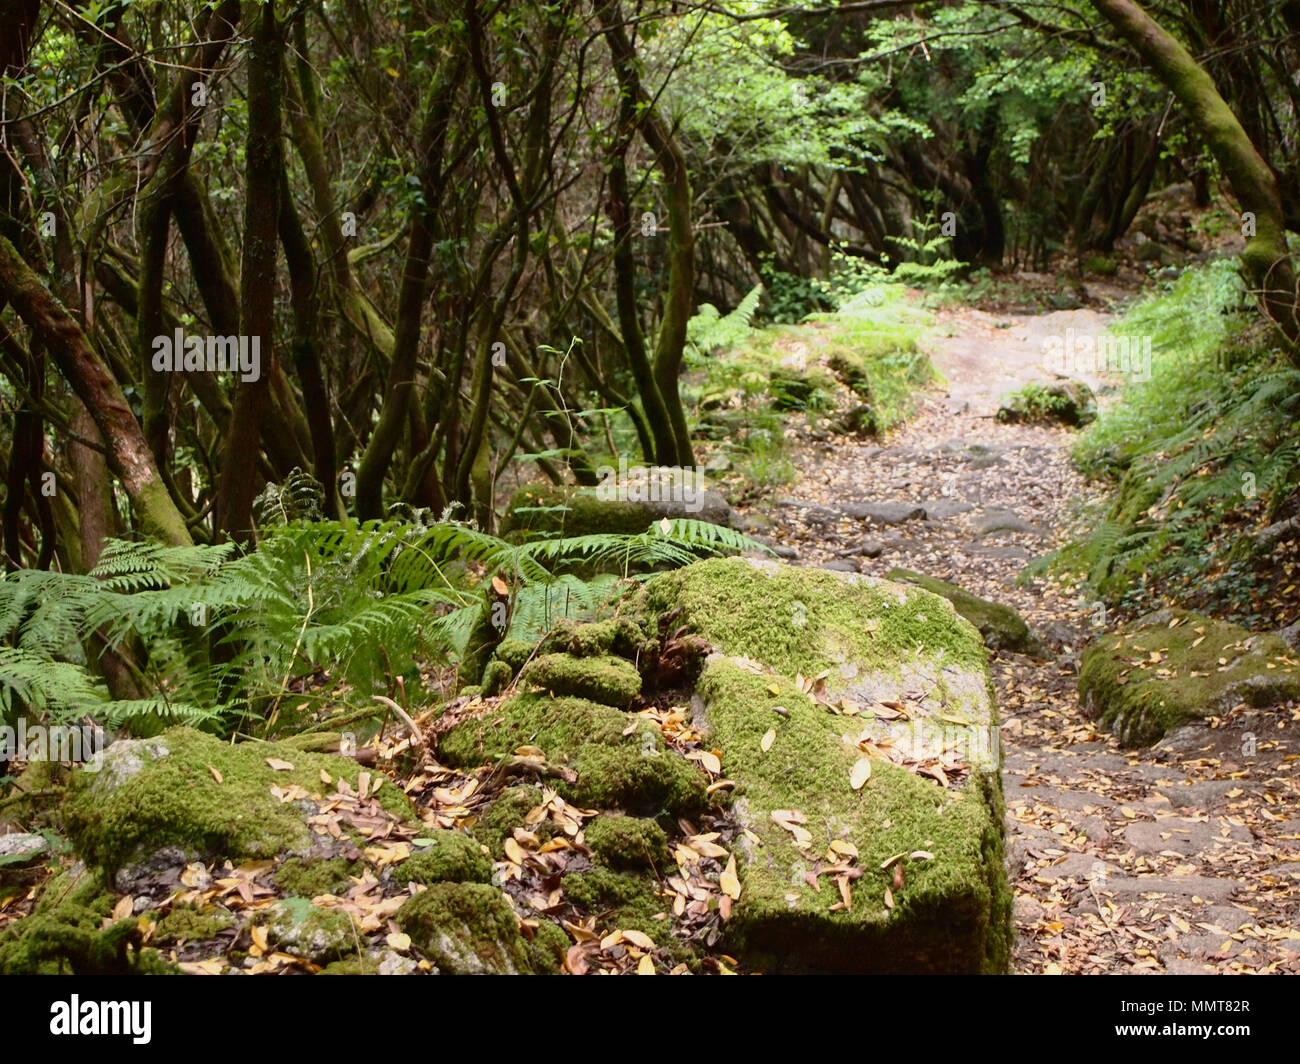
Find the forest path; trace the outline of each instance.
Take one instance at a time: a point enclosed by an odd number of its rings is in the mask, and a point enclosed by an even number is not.
[[[1300,806],[1278,710],[1233,711],[1227,726],[1181,728],[1153,749],[1125,750],[1083,717],[1077,697],[1078,650],[1095,636],[1090,608],[1052,581],[1015,584],[1026,563],[1062,543],[1073,507],[1087,489],[1068,458],[1075,431],[1039,425],[1002,425],[992,418],[1000,395],[1029,382],[1052,379],[1042,355],[1044,339],[1104,327],[1105,316],[1081,310],[1026,317],[961,310],[942,315],[927,349],[948,383],[926,394],[915,417],[883,442],[829,436],[793,440],[799,482],[768,511],[770,540],[797,563],[883,575],[893,566],[918,570],[1017,608],[1052,651],[1047,661],[1000,653],[991,664],[1002,719],[1008,867],[1016,898],[1014,970],[1022,973],[1300,971],[1295,885],[1300,879]],[[1249,730],[1262,738],[1256,758],[1241,757],[1242,735]]]

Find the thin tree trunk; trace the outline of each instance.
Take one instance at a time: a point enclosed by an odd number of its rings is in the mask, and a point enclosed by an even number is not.
[[[1106,18],[1161,79],[1184,107],[1222,168],[1244,211],[1254,215],[1255,230],[1242,254],[1243,271],[1249,284],[1256,290],[1262,309],[1278,326],[1289,342],[1291,361],[1300,367],[1300,319],[1297,315],[1296,277],[1287,248],[1283,206],[1276,178],[1217,89],[1212,77],[1201,67],[1183,45],[1131,0],[1093,0],[1094,7]]]

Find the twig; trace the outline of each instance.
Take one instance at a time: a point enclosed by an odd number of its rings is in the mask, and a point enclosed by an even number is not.
[[[414,742],[423,750],[427,750],[427,743],[419,728],[408,714],[398,703],[384,695],[373,695],[373,699],[385,705],[403,721],[411,735]]]

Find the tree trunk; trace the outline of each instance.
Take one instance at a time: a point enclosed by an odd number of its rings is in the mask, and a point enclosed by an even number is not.
[[[0,235],[0,294],[9,301],[31,330],[36,341],[46,349],[90,413],[106,443],[110,468],[121,481],[143,530],[170,545],[189,545],[192,541],[182,515],[167,491],[141,430],[117,382],[91,346],[81,328],[26,263],[7,239]]]
[[[245,201],[240,303],[240,331],[251,347],[255,337],[260,345],[260,371],[255,381],[239,381],[215,506],[217,530],[243,543],[252,537],[251,506],[257,487],[256,473],[262,422],[270,405],[271,364],[273,349],[280,184],[283,165],[280,112],[283,43],[273,4],[265,4],[257,13],[248,65],[248,125],[246,159],[247,196]]]
[[[1282,200],[1275,177],[1208,74],[1176,38],[1166,31],[1132,0],[1093,0],[1094,7],[1104,16],[1162,80],[1184,107],[1222,168],[1244,212],[1253,213],[1255,230],[1242,254],[1243,271],[1249,284],[1254,288],[1264,313],[1273,320],[1288,340],[1291,361],[1300,367],[1300,320],[1297,316],[1296,278],[1287,248]]]

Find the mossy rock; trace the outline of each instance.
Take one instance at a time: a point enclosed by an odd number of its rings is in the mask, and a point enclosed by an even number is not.
[[[834,385],[828,376],[818,371],[804,372],[785,366],[777,366],[770,372],[768,385],[772,408],[779,411],[789,411],[815,409],[829,405],[828,397],[833,391]]]
[[[995,418],[1002,423],[1049,422],[1054,421],[1073,427],[1085,426],[1096,420],[1098,413],[1095,395],[1088,383],[1078,380],[1063,380],[1044,385],[1032,383],[1003,399]]]
[[[234,924],[234,917],[229,913],[213,906],[201,908],[190,905],[178,905],[158,920],[152,940],[160,945],[187,942],[198,942],[211,939]]]
[[[696,691],[709,742],[722,751],[723,772],[737,783],[733,806],[740,823],[761,841],[751,846],[742,835],[737,846],[742,892],[727,926],[728,947],[754,969],[777,972],[892,973],[999,973],[1007,968],[1011,940],[1011,895],[1004,868],[1003,811],[998,774],[975,769],[962,788],[947,788],[885,760],[873,760],[870,779],[855,792],[849,775],[860,754],[841,734],[862,732],[790,687],[773,696],[770,677],[753,674],[735,659],[716,657],[707,666]],[[814,892],[803,875],[828,859],[832,839],[855,845],[862,877],[852,883],[852,909],[831,911],[840,898],[829,878]],[[795,810],[803,816],[813,843],[801,851],[793,835],[772,820],[776,810]],[[931,859],[904,857],[906,878],[902,889],[892,890],[893,909],[884,902],[893,872],[881,866],[893,856],[918,852],[933,854]],[[776,740],[765,754],[760,743],[765,730],[775,726]],[[772,709],[779,704],[788,715],[780,718]]]
[[[988,657],[978,631],[956,618],[951,606],[928,592],[878,578],[819,569],[794,567],[762,559],[730,558],[705,561],[656,576],[647,583],[640,608],[656,615],[680,608],[676,621],[727,654],[751,657],[788,676],[844,673],[844,667],[851,667],[855,677],[839,676],[847,684],[857,676],[882,671],[895,674],[923,648],[925,658],[949,666],[983,673]]]
[[[583,911],[606,914],[604,919],[609,925],[643,931],[660,943],[671,937],[670,921],[655,918],[666,913],[666,904],[658,897],[656,881],[647,875],[596,867],[589,870],[564,876],[561,883],[564,896]]]
[[[558,695],[570,695],[614,707],[625,707],[641,692],[641,678],[635,666],[624,659],[610,655],[590,657],[577,657],[567,654],[548,654],[536,659],[526,667],[521,676],[523,682]]]
[[[316,905],[303,898],[285,898],[258,915],[265,924],[272,941],[284,952],[322,964],[341,959],[350,953],[355,954],[360,940],[358,932],[350,916],[343,911]]]
[[[342,858],[321,859],[309,857],[290,857],[283,861],[273,874],[274,882],[283,890],[298,897],[311,898],[326,894],[341,895],[352,887],[351,875],[357,870],[356,863]]]
[[[654,647],[655,641],[647,636],[633,619],[628,616],[592,622],[575,622],[563,619],[541,642],[538,654],[566,653],[579,657],[593,657],[611,654],[632,659]]]
[[[1110,256],[1098,253],[1091,255],[1084,260],[1083,265],[1084,272],[1100,276],[1111,277],[1116,275],[1118,271],[1118,263],[1116,259]]]
[[[271,788],[300,785],[310,794],[322,794],[321,771],[356,786],[360,765],[350,759],[308,752],[273,743],[231,744],[190,728],[176,726],[151,739],[118,741],[106,748],[100,772],[83,769],[74,774],[62,806],[65,826],[79,856],[111,873],[169,848],[190,859],[263,858],[309,851],[312,837],[302,808],[271,795]],[[399,816],[411,816],[411,805],[396,787],[382,787],[376,797],[385,808]],[[293,770],[277,771],[267,763],[268,757],[292,764]]]
[[[1046,654],[1045,646],[1032,633],[1021,615],[1012,607],[980,598],[950,583],[916,572],[894,567],[886,575],[887,579],[919,586],[950,601],[959,614],[977,628],[989,649],[1011,651],[1041,658]]]
[[[983,639],[944,599],[917,587],[852,574],[802,569],[744,558],[700,563],[650,580],[641,604],[648,611],[680,610],[672,620],[706,639],[714,649],[697,684],[693,709],[710,745],[721,752],[723,774],[736,783],[732,810],[762,845],[737,845],[742,891],[726,930],[731,951],[759,970],[823,972],[1001,972],[1007,967],[1011,937],[1010,894],[1003,865],[1003,815],[996,719]],[[957,749],[969,767],[962,786],[946,787],[889,761],[873,761],[871,776],[858,791],[849,784],[863,738],[929,759]],[[815,892],[803,878],[836,839],[855,845],[863,876],[853,883],[852,908],[832,911],[840,896],[828,880]],[[825,701],[852,700],[857,716],[838,716],[802,693],[794,678],[823,675]],[[933,859],[906,857],[906,880],[888,908],[883,899],[893,871],[881,867],[891,856],[931,852]],[[805,817],[812,841],[804,849],[771,816],[777,810],[796,810]],[[886,701],[906,706],[907,721],[872,716],[868,707]],[[766,753],[761,740],[770,728],[777,736]]]
[[[354,955],[341,960],[331,962],[320,970],[319,975],[406,975],[414,973],[418,967],[415,961],[390,949],[368,950],[359,955]]]
[[[543,919],[534,931],[529,946],[533,959],[533,969],[538,974],[558,974],[561,969],[566,953],[572,943],[567,933],[556,923]]]
[[[539,789],[529,785],[516,785],[501,792],[473,826],[473,837],[488,848],[492,855],[499,860],[504,855],[504,840],[512,836],[515,829],[524,827],[527,813],[542,803]]]
[[[137,949],[138,922],[133,916],[103,926],[114,906],[114,896],[107,891],[102,874],[80,863],[49,878],[32,914],[7,926],[0,934],[0,975],[23,974],[61,974],[69,971],[78,975],[159,974],[179,971],[154,949]]]
[[[599,863],[616,870],[661,870],[668,866],[669,855],[667,837],[662,828],[653,820],[614,814],[599,817],[589,823],[584,832],[586,843]]]
[[[437,830],[428,832],[429,843],[393,869],[392,879],[399,886],[404,887],[413,882],[428,884],[440,882],[490,882],[492,873],[491,863],[482,851],[480,843],[466,834],[450,830]]]
[[[475,883],[437,883],[411,898],[398,911],[395,918],[400,927],[444,974],[531,974],[535,972],[536,959],[520,932],[516,916],[505,896],[494,886]]]
[[[522,744],[540,747],[548,761],[576,772],[576,781],[558,780],[556,785],[560,795],[585,807],[606,808],[616,807],[637,812],[682,814],[705,805],[705,776],[690,763],[665,748],[660,731],[649,721],[630,718],[619,710],[583,699],[532,693],[514,696],[477,718],[456,725],[442,737],[439,749],[440,760],[453,767],[473,767],[507,757]],[[635,730],[625,735],[630,722]]]
[[[1086,715],[1097,720],[1129,747],[1156,743],[1167,731],[1187,722],[1224,712],[1240,701],[1261,707],[1300,697],[1300,671],[1295,653],[1277,634],[1253,634],[1243,628],[1183,610],[1160,610],[1099,639],[1081,654],[1079,696]]]
[[[514,677],[514,669],[504,661],[495,658],[486,664],[483,671],[482,680],[478,693],[485,697],[495,697],[504,691]]]
[[[731,527],[733,514],[726,500],[693,472],[671,467],[654,467],[644,471],[644,478],[632,477],[626,485],[589,487],[536,484],[523,486],[511,498],[502,527],[503,534],[524,530],[532,533],[561,532],[566,535],[611,534],[642,534],[662,518],[689,518]]]
[[[873,406],[865,403],[855,403],[837,414],[832,423],[832,427],[838,432],[848,435],[875,436],[878,432],[878,426]]]
[[[534,653],[534,644],[524,640],[509,638],[501,641],[495,648],[494,655],[495,660],[505,663],[511,668],[512,674],[518,672],[530,659]]]
[[[830,368],[844,385],[856,395],[870,403],[873,398],[873,391],[869,374],[863,360],[852,357],[842,352],[837,352],[830,355],[827,361]]]

